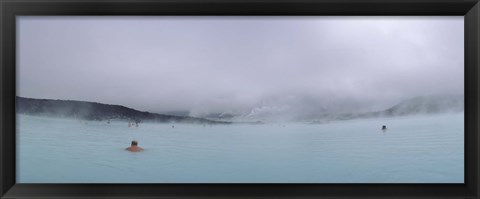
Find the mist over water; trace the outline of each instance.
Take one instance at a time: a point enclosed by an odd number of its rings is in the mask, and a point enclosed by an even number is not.
[[[241,16],[174,16],[112,17],[18,16],[18,61],[17,94],[25,98],[76,100],[122,105],[139,110],[157,113],[188,112],[190,116],[199,117],[215,114],[241,115],[251,119],[290,120],[299,117],[311,117],[321,113],[365,112],[384,110],[405,100],[419,96],[438,94],[462,95],[464,88],[464,27],[463,16],[362,16],[329,16],[287,16],[279,17]]]
[[[356,183],[463,183],[464,178],[464,118],[463,113],[426,115],[390,118],[363,119],[317,124],[292,123],[212,125],[176,124],[174,129],[171,124],[143,123],[137,128],[129,128],[126,121],[99,122],[23,115],[17,115],[17,183],[24,183],[214,183]],[[124,150],[134,138],[139,141],[139,146],[145,148],[145,152],[133,153]],[[387,125],[388,129],[385,133],[380,129],[382,125]]]
[[[462,16],[354,16],[285,16],[279,17],[237,16],[17,16],[17,145],[17,183],[215,183],[389,183],[464,183],[464,20]],[[135,139],[146,150],[136,154],[124,150]],[[140,122],[140,127],[127,127],[130,121]],[[386,124],[388,131],[380,130]]]

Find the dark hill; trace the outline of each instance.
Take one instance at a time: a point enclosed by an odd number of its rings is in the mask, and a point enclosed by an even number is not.
[[[118,105],[100,104],[102,103],[67,100],[61,100],[39,99],[26,98],[16,96],[16,112],[19,114],[38,115],[60,117],[75,118],[89,120],[101,120],[118,119],[133,120],[139,122],[145,121],[154,122],[174,122],[195,123],[226,124],[229,122],[222,122],[185,116],[176,116],[144,112]]]

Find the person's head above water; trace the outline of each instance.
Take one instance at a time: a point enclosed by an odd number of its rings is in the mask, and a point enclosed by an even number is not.
[[[139,147],[138,146],[138,142],[135,140],[134,139],[131,143],[131,146],[125,149],[132,152],[139,152],[144,150],[143,148]]]
[[[138,142],[135,140],[134,139],[131,143],[131,146],[138,146]]]

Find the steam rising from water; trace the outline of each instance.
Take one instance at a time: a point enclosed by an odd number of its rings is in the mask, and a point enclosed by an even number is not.
[[[161,113],[176,111],[188,112],[191,116],[224,115],[241,116],[245,118],[269,118],[273,120],[288,120],[301,117],[312,117],[325,113],[363,112],[384,110],[413,97],[434,94],[449,94],[462,95],[464,90],[463,35],[463,16],[437,17],[290,17],[138,17],[55,17],[19,16],[18,21],[18,75],[17,94],[24,97],[54,99],[69,99],[122,105],[140,110]]]

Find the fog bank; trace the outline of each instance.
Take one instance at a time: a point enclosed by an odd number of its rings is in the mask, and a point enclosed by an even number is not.
[[[463,94],[464,87],[463,16],[427,17],[324,17],[320,16],[296,17],[179,17],[67,17],[19,16],[18,21],[17,96],[36,98],[78,100],[122,105],[140,110],[161,113],[176,111],[186,111],[192,116],[202,116],[214,113],[227,114],[249,114],[253,117],[267,117],[299,115],[307,116],[312,114],[372,111],[383,110],[413,97],[436,94]]]

